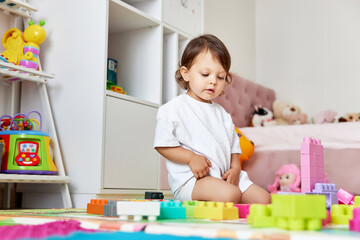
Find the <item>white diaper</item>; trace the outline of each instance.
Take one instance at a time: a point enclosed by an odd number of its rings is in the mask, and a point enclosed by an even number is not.
[[[191,201],[192,199],[192,192],[194,188],[196,182],[196,178],[194,177],[192,177],[183,185],[178,189],[175,191],[174,195],[175,199],[185,201]],[[239,182],[239,187],[242,193],[246,191],[253,183],[249,178],[247,172],[241,170]]]

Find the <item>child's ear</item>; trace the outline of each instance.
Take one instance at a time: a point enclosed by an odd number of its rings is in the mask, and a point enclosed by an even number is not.
[[[189,81],[188,73],[188,69],[184,66],[183,65],[180,69],[180,72],[184,80],[187,82]]]

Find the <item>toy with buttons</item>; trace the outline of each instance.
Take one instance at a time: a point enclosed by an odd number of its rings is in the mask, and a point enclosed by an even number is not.
[[[57,173],[57,169],[50,154],[50,136],[41,131],[42,122],[42,118],[40,113],[36,111],[32,111],[26,114],[19,113],[12,117],[8,115],[4,115],[0,117],[0,142],[4,145],[2,153],[1,169],[0,172],[10,174],[32,174],[51,175]],[[37,119],[32,117],[37,115]]]

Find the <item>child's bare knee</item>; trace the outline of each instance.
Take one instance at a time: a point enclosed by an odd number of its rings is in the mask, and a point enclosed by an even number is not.
[[[242,198],[242,193],[239,189],[235,189],[235,190],[230,191],[226,194],[225,199],[224,201],[227,202],[240,203]]]

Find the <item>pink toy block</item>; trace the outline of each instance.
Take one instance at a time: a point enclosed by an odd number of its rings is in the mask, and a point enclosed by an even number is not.
[[[301,166],[308,166],[315,167],[316,160],[315,162],[314,159],[313,161],[314,157],[313,155],[301,155]]]
[[[327,215],[326,219],[322,219],[322,226],[324,226],[331,223],[331,213],[328,209],[327,211]]]
[[[353,205],[354,203],[354,195],[341,188],[340,188],[337,193],[336,195],[337,195],[339,202],[347,205]]]
[[[316,139],[315,142],[315,155],[318,156],[323,156],[323,144],[322,146],[321,141],[320,139]]]
[[[353,211],[353,220],[352,218],[349,222],[349,230],[352,231],[360,232],[360,208],[354,208]]]
[[[249,215],[249,211],[250,205],[248,204],[235,204],[234,206],[238,208],[239,216],[239,218],[247,218],[248,213]]]
[[[301,154],[304,155],[315,155],[315,140],[310,137],[305,137],[304,136],[303,141],[301,144]]]
[[[310,192],[314,189],[315,183],[317,183],[315,178],[302,178],[301,187],[301,192],[306,193],[306,192]]]
[[[324,157],[323,155],[319,156],[317,155],[315,156],[315,160],[314,164],[315,166],[320,168],[324,168]]]

